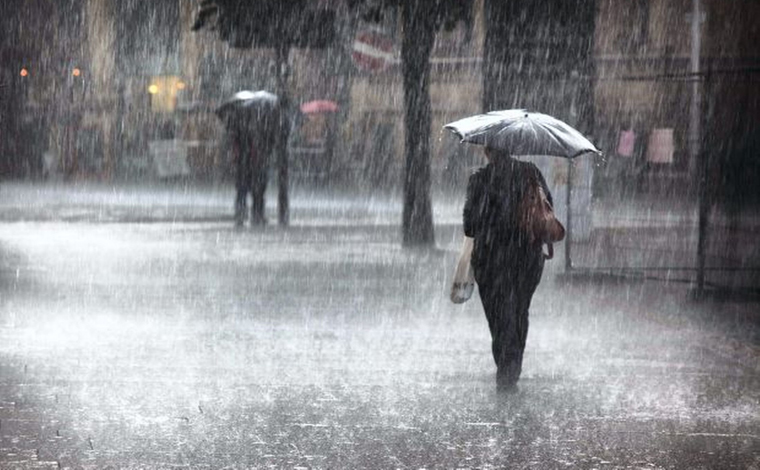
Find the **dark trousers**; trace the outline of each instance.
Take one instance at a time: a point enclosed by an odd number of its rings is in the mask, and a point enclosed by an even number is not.
[[[238,163],[236,183],[235,218],[237,224],[242,224],[245,219],[248,193],[250,193],[252,201],[251,210],[251,223],[256,225],[265,223],[265,195],[267,184],[267,166],[263,165],[251,158],[239,158]]]
[[[540,281],[543,269],[543,259],[533,259],[516,265],[522,269],[489,270],[491,273],[475,271],[479,291],[492,338],[492,351],[497,370],[497,382],[499,386],[512,387],[520,377],[529,324],[529,308],[534,293]]]

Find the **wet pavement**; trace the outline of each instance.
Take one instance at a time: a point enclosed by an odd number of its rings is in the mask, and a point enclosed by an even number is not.
[[[562,251],[551,265],[533,301],[523,378],[516,394],[498,394],[495,389],[488,331],[477,294],[461,307],[448,302],[448,284],[461,236],[457,203],[436,199],[437,250],[405,250],[400,247],[398,198],[294,193],[291,227],[233,230],[229,189],[89,190],[4,185],[0,192],[0,468],[337,468],[736,469],[760,468],[760,354],[756,304],[691,302],[684,284],[655,281],[569,282],[559,279]]]

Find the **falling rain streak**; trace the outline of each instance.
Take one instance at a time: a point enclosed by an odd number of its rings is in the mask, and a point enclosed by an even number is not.
[[[560,0],[165,0],[4,0],[0,10],[0,468],[760,468],[760,242],[760,118],[757,3],[744,1]],[[526,232],[511,201],[533,193],[517,175],[535,175],[565,233],[549,260],[513,255],[534,232]],[[478,283],[468,295],[450,300],[465,231],[474,236],[471,269]],[[540,280],[532,297],[523,293],[531,275]],[[514,331],[527,331],[523,352]],[[511,119],[476,127],[495,116]]]

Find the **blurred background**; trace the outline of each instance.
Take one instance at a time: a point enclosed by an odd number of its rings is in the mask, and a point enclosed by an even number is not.
[[[570,7],[562,2],[492,2],[480,0],[436,7],[439,19],[429,52],[429,127],[405,131],[404,112],[403,10],[398,2],[346,0],[249,4],[242,2],[65,0],[57,2],[10,0],[0,5],[0,136],[0,179],[32,182],[179,183],[196,187],[231,185],[233,171],[229,139],[213,110],[240,89],[269,89],[287,96],[289,128],[286,160],[292,184],[330,188],[355,187],[394,191],[407,180],[428,190],[458,193],[472,169],[483,163],[480,150],[461,145],[440,126],[463,116],[495,109],[525,107],[556,116],[581,130],[605,152],[603,157],[579,157],[573,164],[551,159],[539,164],[551,183],[563,219],[569,206],[575,215],[574,240],[580,244],[591,237],[617,249],[618,258],[600,261],[596,250],[575,263],[586,267],[678,269],[720,268],[716,282],[755,284],[760,172],[760,108],[758,94],[760,7],[755,2],[586,0]],[[421,134],[430,143],[419,161],[429,175],[405,177],[405,161],[417,161],[417,154],[405,155],[404,134]],[[604,209],[635,224],[647,242],[626,255],[627,243],[614,228],[616,217],[593,215]],[[690,263],[675,255],[642,261],[632,260],[654,245],[665,252],[684,251]],[[316,100],[331,105],[302,112],[303,105]],[[410,63],[428,61],[411,56]]]

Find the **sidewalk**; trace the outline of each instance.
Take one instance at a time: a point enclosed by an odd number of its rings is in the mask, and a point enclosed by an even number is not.
[[[85,184],[80,186],[56,184],[4,183],[0,187],[0,221],[57,220],[71,222],[111,223],[224,222],[231,220],[232,187],[166,185],[158,186]],[[697,209],[693,202],[647,197],[623,200],[609,198],[595,201],[593,208],[593,230],[590,240],[572,240],[573,267],[608,272],[638,272],[650,277],[693,282],[696,276],[698,239]],[[760,286],[760,208],[751,208],[739,214],[738,223],[734,223],[725,215],[713,209],[710,216],[707,239],[707,284],[746,291],[757,291]],[[350,191],[296,188],[291,196],[291,224],[295,226],[338,225],[343,223],[394,226],[400,224],[402,201],[398,194],[376,193],[357,194]],[[458,244],[461,238],[448,229],[461,224],[462,196],[436,193],[433,198],[434,221],[444,235],[438,237],[439,244]],[[276,192],[270,187],[268,198],[271,222],[276,220]],[[564,253],[560,250],[557,255],[558,264],[564,265]]]
[[[609,198],[596,201],[594,207],[594,230],[590,241],[573,243],[573,266],[613,272],[625,270],[665,280],[681,280],[695,282],[698,257],[699,229],[697,203],[651,197],[641,197],[635,200],[621,200]],[[760,208],[750,207],[731,218],[714,206],[709,214],[706,236],[706,281],[709,286],[758,294],[760,287]]]

